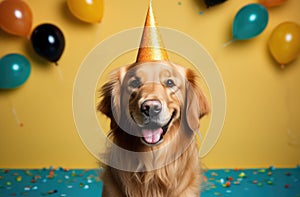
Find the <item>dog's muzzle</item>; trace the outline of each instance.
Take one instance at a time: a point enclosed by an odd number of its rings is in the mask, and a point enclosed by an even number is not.
[[[150,117],[153,117],[159,115],[162,110],[162,103],[158,100],[155,99],[151,100],[145,100],[141,105],[140,109],[144,116],[152,118]]]

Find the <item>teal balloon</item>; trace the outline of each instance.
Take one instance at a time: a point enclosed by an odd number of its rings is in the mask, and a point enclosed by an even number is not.
[[[253,3],[255,4],[249,4],[240,9],[236,15],[234,19],[232,31],[233,35],[233,39],[244,40],[252,38],[260,34],[266,27],[268,23],[268,12],[266,8],[260,4]]]
[[[9,55],[5,55],[1,60],[0,58],[0,89],[9,89],[16,88],[22,85],[28,78],[30,76],[31,70],[30,62],[28,60],[25,56],[18,54],[7,54]]]

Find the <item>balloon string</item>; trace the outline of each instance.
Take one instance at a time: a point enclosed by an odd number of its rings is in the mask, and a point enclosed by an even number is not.
[[[224,44],[223,47],[226,47],[232,44],[232,43],[237,39],[233,38],[232,39]]]
[[[298,142],[297,137],[293,131],[290,127],[292,119],[291,114],[292,114],[291,109],[289,103],[290,93],[290,89],[289,91],[288,87],[285,87],[286,92],[285,93],[285,102],[287,113],[287,129],[288,145],[289,145],[293,147],[297,147],[298,146]],[[287,86],[286,83],[285,85]]]
[[[64,82],[64,80],[63,75],[59,66],[54,66],[57,68],[57,72],[59,76],[61,81]]]
[[[16,112],[14,105],[12,103],[12,112],[15,119],[17,123],[20,127],[23,127],[23,124],[20,120]]]
[[[202,141],[203,137],[199,129],[197,132],[197,133],[201,141]]]
[[[297,146],[298,144],[297,139],[296,141],[296,137],[293,133],[290,128],[287,128],[287,133],[289,140],[288,139],[288,144],[291,146]]]

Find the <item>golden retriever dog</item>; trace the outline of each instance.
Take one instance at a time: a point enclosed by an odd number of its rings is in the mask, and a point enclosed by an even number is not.
[[[110,80],[101,89],[102,99],[97,109],[111,119],[111,142],[124,151],[120,152],[118,148],[108,148],[106,157],[122,164],[122,168],[106,165],[102,178],[104,184],[102,196],[107,197],[200,197],[201,173],[200,164],[198,156],[198,149],[195,134],[198,129],[200,118],[209,112],[209,106],[204,95],[197,85],[197,76],[195,72],[167,61],[152,61],[148,62],[136,63],[121,68],[113,73]],[[131,153],[137,153],[137,156],[130,157]]]

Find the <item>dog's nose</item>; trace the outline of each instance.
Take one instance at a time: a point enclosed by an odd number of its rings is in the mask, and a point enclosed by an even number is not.
[[[162,105],[160,101],[158,100],[147,100],[143,102],[141,106],[141,112],[145,114],[147,116],[153,116],[157,115],[161,112],[162,108]]]

